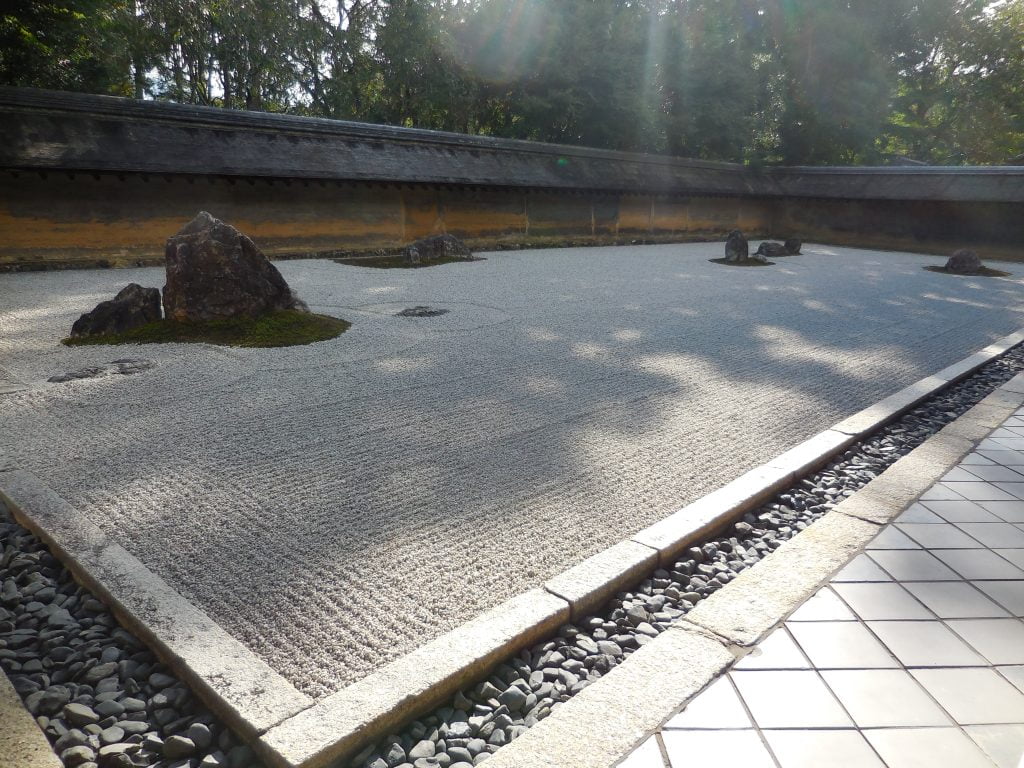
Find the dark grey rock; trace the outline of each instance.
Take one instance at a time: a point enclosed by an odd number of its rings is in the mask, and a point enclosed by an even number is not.
[[[191,322],[238,316],[254,317],[275,310],[292,309],[307,311],[306,307],[293,293],[279,272],[247,236],[204,211],[166,241],[165,260],[167,283],[163,292],[163,306],[167,319]]]
[[[728,234],[725,246],[725,258],[731,261],[741,261],[746,260],[749,256],[749,245],[747,240],[739,230],[733,230]]]
[[[798,255],[801,253],[802,243],[800,239],[793,237],[785,239],[784,246],[789,255]]]
[[[161,318],[159,289],[153,288],[145,288],[132,282],[120,291],[112,300],[102,302],[89,312],[84,314],[73,324],[70,336],[74,338],[120,333],[157,320]]]
[[[446,314],[450,311],[444,308],[437,308],[424,305],[420,305],[403,309],[394,315],[398,317],[434,317]]]
[[[80,703],[69,703],[62,708],[64,719],[74,726],[80,727],[89,724],[93,724],[98,722],[100,718],[92,708]]]
[[[431,236],[418,240],[406,247],[403,252],[405,259],[411,263],[419,263],[433,261],[444,258],[449,259],[474,260],[474,256],[468,247],[459,239],[449,234]]]
[[[759,246],[755,253],[766,258],[776,258],[790,255],[790,253],[784,244],[772,241],[763,241]]]
[[[947,261],[945,269],[950,272],[967,275],[976,274],[980,272],[983,266],[981,260],[975,252],[967,249],[959,249]]]

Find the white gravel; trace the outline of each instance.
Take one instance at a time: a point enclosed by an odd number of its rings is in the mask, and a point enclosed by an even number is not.
[[[323,696],[639,529],[870,403],[1024,325],[1024,265],[997,265],[1014,273],[1013,279],[959,278],[922,270],[938,257],[814,246],[769,268],[737,268],[708,263],[723,252],[721,243],[494,253],[484,262],[388,272],[313,260],[279,263],[284,276],[314,310],[353,321],[350,332],[324,344],[273,350],[224,349],[202,345],[64,348],[58,344],[76,317],[130,282],[162,286],[162,269],[0,274],[0,382],[21,381],[28,389],[0,396],[0,464],[33,471],[305,692]],[[158,367],[138,374],[50,385],[51,375],[126,357],[150,357]],[[449,314],[431,318],[396,318],[394,312],[416,304],[448,308]]]

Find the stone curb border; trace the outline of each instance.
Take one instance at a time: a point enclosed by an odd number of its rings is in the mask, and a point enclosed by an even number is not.
[[[53,750],[43,731],[39,727],[34,718],[24,707],[21,698],[11,684],[4,672],[0,669],[0,751],[4,764],[23,768],[62,768],[62,763]]]
[[[962,378],[1024,341],[1024,329],[1001,339],[969,357],[911,385],[848,418],[653,525],[552,578],[532,593],[540,603],[530,611],[519,596],[363,679],[358,683],[323,699],[309,709],[269,730],[256,743],[262,758],[275,768],[323,768],[353,756],[359,749],[393,731],[398,723],[416,717],[481,677],[490,664],[552,634],[563,621],[587,616],[627,585],[638,581],[660,564],[670,563],[680,551],[725,527],[869,433],[884,425],[926,398]],[[469,654],[449,650],[468,647],[474,648]],[[545,631],[535,623],[540,613]]]
[[[1024,373],[1018,375],[898,461],[871,482],[711,596],[702,601],[682,619],[486,761],[489,768],[611,768],[796,610],[919,496],[959,462],[974,446],[1024,403]]]
[[[313,701],[298,690],[140,562],[33,475],[23,470],[0,471],[0,495],[17,522],[41,539],[82,584],[109,606],[121,624],[140,638],[213,710],[243,737],[250,740],[277,723],[312,705]]]
[[[590,614],[618,592],[697,541],[703,540],[888,421],[1024,341],[1024,328],[870,406],[653,525],[552,578],[540,588],[519,595],[382,668],[358,682],[315,702],[300,692],[47,487],[36,477],[22,470],[0,471],[0,492],[18,521],[44,541],[84,585],[110,606],[121,622],[149,645],[201,697],[208,707],[254,746],[266,762],[275,768],[322,768],[345,759],[413,717],[435,708],[455,692],[481,678],[496,662],[555,633],[560,624]],[[672,631],[689,633],[675,642],[686,652],[674,662],[676,667],[698,649],[729,636],[690,621],[709,598]],[[697,667],[662,677],[665,685],[693,685]],[[648,645],[629,658],[648,659]],[[1024,393],[1024,379],[1016,385]],[[527,732],[539,729],[550,717]]]

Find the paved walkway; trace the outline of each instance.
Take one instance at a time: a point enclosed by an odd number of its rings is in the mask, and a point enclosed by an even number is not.
[[[318,696],[332,692],[645,527],[834,423],[1024,325],[1024,266],[1011,263],[1012,279],[958,277],[926,271],[939,257],[815,246],[766,269],[737,269],[708,262],[722,253],[722,243],[493,253],[484,261],[418,270],[376,270],[312,260],[280,263],[284,276],[314,310],[347,318],[354,326],[338,339],[308,346],[263,350],[173,344],[112,348],[59,346],[76,317],[130,282],[160,287],[165,277],[159,269],[102,270],[0,275],[0,369],[27,389],[0,397],[0,465],[30,471],[305,693]],[[137,374],[51,385],[50,376],[127,357],[153,359],[155,368]],[[419,304],[451,310],[433,319],[394,317],[397,311]]]
[[[731,764],[750,768],[942,768],[1022,768],[1024,762],[1024,553],[1024,410],[1020,410],[881,533],[870,546],[721,679],[716,681],[620,764],[620,768],[680,768],[728,757]]]

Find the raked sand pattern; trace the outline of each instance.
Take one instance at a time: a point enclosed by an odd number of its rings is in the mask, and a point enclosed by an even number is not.
[[[0,395],[0,466],[31,470],[305,692],[317,696],[333,691],[637,530],[870,403],[1024,325],[1024,265],[1002,265],[1014,278],[960,278],[924,271],[939,257],[814,246],[769,268],[739,269],[710,263],[721,243],[494,253],[481,262],[386,272],[313,260],[278,263],[287,280],[316,312],[341,316],[354,324],[341,338],[311,346],[272,350],[224,349],[201,345],[62,348],[58,343],[76,317],[129,282],[162,286],[162,269],[0,274],[0,370],[27,389]],[[49,384],[49,376],[126,357],[153,359],[157,367],[135,375]],[[419,304],[451,310],[438,317],[394,317],[396,312]]]

